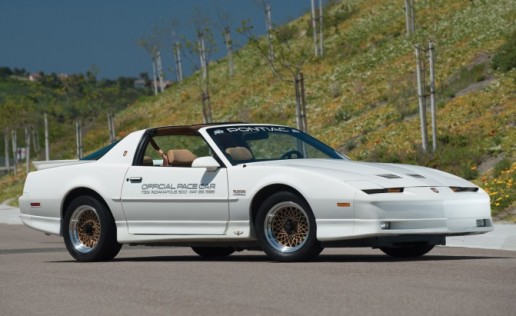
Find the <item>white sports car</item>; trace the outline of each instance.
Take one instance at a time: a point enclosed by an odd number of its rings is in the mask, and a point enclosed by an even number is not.
[[[49,234],[62,235],[68,251],[77,261],[92,261],[109,260],[115,257],[123,244],[189,246],[202,257],[222,257],[243,249],[261,249],[272,259],[280,261],[308,260],[318,255],[324,247],[374,247],[393,257],[416,257],[424,255],[436,245],[444,245],[448,236],[486,233],[493,230],[489,197],[481,188],[461,178],[433,169],[408,165],[355,162],[305,133],[286,126],[256,124],[212,124],[152,128],[133,132],[120,141],[81,160],[69,161],[54,161],[37,164],[39,170],[28,174],[20,202],[21,218],[26,225]]]

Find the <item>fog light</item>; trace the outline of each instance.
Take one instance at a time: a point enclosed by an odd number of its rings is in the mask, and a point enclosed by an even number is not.
[[[479,227],[486,227],[486,220],[484,219],[477,219],[476,222],[476,226]]]
[[[390,229],[390,222],[381,222],[380,224],[380,228],[385,230]]]

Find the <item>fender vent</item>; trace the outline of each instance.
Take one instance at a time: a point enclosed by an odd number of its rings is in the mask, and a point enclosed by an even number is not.
[[[377,176],[389,179],[398,179],[403,178],[399,176],[394,174],[379,174],[381,175],[377,175]]]

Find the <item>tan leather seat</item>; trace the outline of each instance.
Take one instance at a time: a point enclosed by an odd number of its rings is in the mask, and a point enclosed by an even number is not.
[[[167,152],[168,162],[169,166],[184,167],[191,167],[192,163],[197,157],[196,155],[195,155],[190,151],[186,149],[172,149]]]
[[[241,161],[247,161],[252,160],[255,158],[254,157],[250,151],[250,150],[244,147],[230,147],[225,150],[232,160],[236,162]]]

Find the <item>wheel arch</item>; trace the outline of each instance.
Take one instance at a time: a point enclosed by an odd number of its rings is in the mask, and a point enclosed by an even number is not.
[[[61,219],[64,219],[65,213],[68,207],[72,201],[76,198],[80,196],[89,196],[95,198],[106,207],[109,211],[111,213],[110,209],[104,198],[98,193],[92,189],[85,187],[78,187],[68,192],[63,201],[60,214]],[[64,220],[61,220],[61,235],[64,231]]]
[[[261,205],[265,200],[269,196],[275,193],[284,191],[289,192],[297,196],[302,199],[310,206],[310,205],[304,196],[297,190],[291,186],[284,184],[271,184],[259,190],[254,196],[251,203],[250,212],[251,227],[254,227],[256,216]]]

